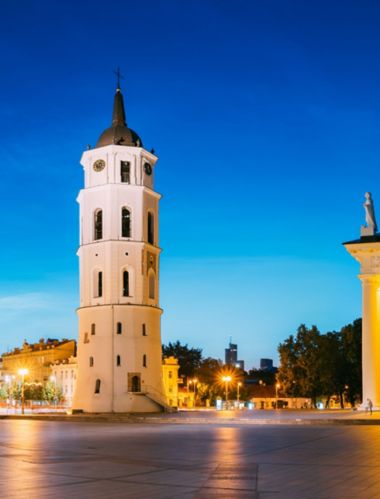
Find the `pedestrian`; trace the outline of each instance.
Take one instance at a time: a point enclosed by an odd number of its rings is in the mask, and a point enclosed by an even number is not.
[[[371,416],[372,414],[372,412],[373,404],[371,400],[372,399],[367,398],[367,407],[370,413]]]

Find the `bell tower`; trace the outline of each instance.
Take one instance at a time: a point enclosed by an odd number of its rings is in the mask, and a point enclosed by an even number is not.
[[[157,156],[145,150],[139,136],[127,126],[122,92],[118,83],[114,99],[112,125],[102,133],[95,147],[84,152],[81,161],[84,171],[84,186],[77,199],[80,209],[80,245],[78,250],[80,273],[80,305],[78,309],[79,330],[78,343],[78,377],[73,409],[88,412],[156,412],[165,408],[165,397],[163,393],[160,320],[162,311],[159,305],[159,265],[158,220],[160,195],[154,191],[154,179]]]

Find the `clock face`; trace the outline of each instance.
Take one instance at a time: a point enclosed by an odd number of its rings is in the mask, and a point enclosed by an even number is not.
[[[147,161],[144,165],[144,170],[147,175],[151,175],[152,173],[152,168],[151,166]]]
[[[94,171],[99,172],[103,170],[105,168],[106,164],[104,160],[100,159],[96,161],[95,161],[93,165],[93,167]]]

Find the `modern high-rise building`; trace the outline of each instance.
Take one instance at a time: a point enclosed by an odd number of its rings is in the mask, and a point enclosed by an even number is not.
[[[273,359],[265,358],[261,358],[260,361],[260,370],[271,372],[272,372],[274,368],[273,363]]]
[[[239,369],[245,370],[244,369],[244,360],[238,360],[238,349],[237,344],[233,344],[230,340],[229,347],[225,349],[225,364],[231,365]]]
[[[159,305],[159,263],[160,251],[158,235],[159,224],[158,219],[160,194],[154,191],[154,179],[157,156],[145,149],[139,135],[127,126],[122,93],[118,83],[114,100],[112,123],[101,135],[95,147],[84,151],[81,161],[84,171],[84,188],[79,192],[78,200],[80,211],[80,246],[78,251],[80,272],[80,305],[78,309],[79,328],[78,347],[78,375],[76,392],[74,396],[73,409],[89,412],[154,412],[165,407],[161,361],[161,342],[160,323],[162,310]]]

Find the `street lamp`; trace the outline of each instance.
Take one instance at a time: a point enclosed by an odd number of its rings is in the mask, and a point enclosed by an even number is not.
[[[18,370],[18,374],[22,377],[21,394],[21,398],[22,408],[21,413],[24,414],[25,398],[24,390],[25,380],[25,376],[29,373],[28,369],[24,368]]]
[[[193,382],[194,397],[195,399],[196,385],[198,381],[198,379],[197,378],[193,378],[192,382]]]
[[[239,404],[240,394],[240,388],[242,385],[241,381],[240,383],[239,381],[237,384],[237,400]]]
[[[54,395],[53,400],[54,398],[54,405],[56,410],[57,406],[57,380],[55,375],[51,375],[50,378],[50,382],[51,380],[54,384]]]
[[[228,383],[231,382],[232,378],[231,376],[223,376],[222,379],[223,382],[225,382],[225,389],[226,403],[226,407],[228,404]]]
[[[276,390],[276,409],[278,409],[278,390],[280,387],[281,386],[280,383],[277,382],[275,386]]]

